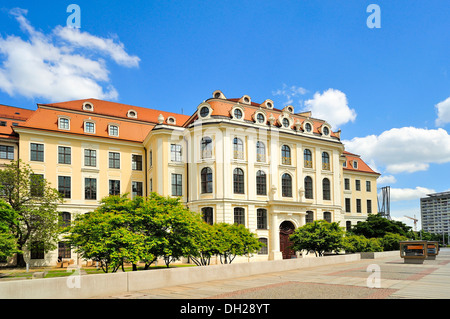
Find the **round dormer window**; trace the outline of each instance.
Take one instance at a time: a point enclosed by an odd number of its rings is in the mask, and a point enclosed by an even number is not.
[[[220,98],[221,97],[221,93],[220,92],[216,92],[214,95],[214,98]]]
[[[206,107],[202,107],[200,110],[200,115],[201,117],[205,117],[208,116],[210,111],[208,107],[204,106]]]
[[[323,129],[323,134],[327,136],[329,135],[329,131],[328,127],[325,126]]]
[[[248,97],[244,97],[244,101],[247,103],[251,102],[250,101]]]
[[[235,109],[234,112],[234,117],[237,119],[241,119],[242,117],[242,111],[239,109]]]
[[[267,104],[266,104],[268,108],[272,108],[273,106],[271,102],[267,102]]]
[[[282,121],[283,126],[287,128],[288,126],[289,128],[290,122],[290,121],[286,118],[285,117]]]
[[[262,113],[258,113],[256,119],[257,117],[257,122],[260,123],[264,123],[265,121],[265,117]]]
[[[311,132],[312,128],[312,127],[310,123],[306,123],[305,125],[305,129],[307,132]]]

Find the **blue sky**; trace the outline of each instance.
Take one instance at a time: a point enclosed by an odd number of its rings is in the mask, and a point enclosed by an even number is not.
[[[383,175],[380,185],[391,185],[391,215],[412,226],[412,222],[402,216],[420,216],[419,198],[430,191],[442,192],[450,189],[450,137],[448,133],[450,126],[450,6],[435,0],[361,1],[296,1],[20,1],[0,5],[0,103],[34,109],[37,103],[56,102],[78,98],[96,97],[134,105],[192,114],[198,104],[211,96],[214,90],[219,89],[229,98],[249,95],[255,102],[271,98],[279,109],[291,103],[297,111],[309,109],[342,130],[342,138],[348,150],[357,153]],[[380,9],[381,28],[368,28],[368,4],[377,4]],[[67,18],[72,14],[65,9],[73,3],[80,7],[80,29],[67,28]]]

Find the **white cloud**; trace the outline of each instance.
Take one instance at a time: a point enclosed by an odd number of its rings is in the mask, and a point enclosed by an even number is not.
[[[437,126],[442,126],[446,124],[446,123],[450,123],[450,97],[443,101],[435,105],[435,106],[437,110],[438,117],[435,122]]]
[[[417,186],[417,187],[413,189],[411,188],[390,188],[390,197],[391,201],[392,201],[415,200],[424,197],[426,197],[426,195],[431,193],[435,193],[435,190]]]
[[[396,178],[392,175],[381,175],[377,180],[377,184],[380,185],[392,184],[396,183]]]
[[[115,43],[113,39],[105,39],[94,36],[86,32],[81,32],[79,29],[59,26],[54,29],[56,35],[62,39],[67,41],[74,46],[85,48],[105,53],[111,57],[117,64],[129,67],[133,67],[138,66],[140,59],[136,56],[131,56],[126,53],[124,49],[124,45],[121,43]]]
[[[322,119],[326,121],[335,128],[337,128],[341,125],[355,120],[357,115],[354,109],[349,108],[346,95],[342,92],[338,90],[330,88],[322,93],[316,92],[312,99],[304,101],[305,109],[311,111],[314,118]]]
[[[58,101],[84,98],[117,99],[119,92],[111,85],[109,77],[110,72],[103,56],[110,58],[120,65],[128,67],[138,67],[139,58],[126,54],[122,43],[116,43],[111,39],[104,39],[67,27],[57,26],[52,34],[45,34],[35,29],[25,17],[27,11],[22,9],[14,9],[9,12],[18,22],[21,29],[28,38],[24,40],[18,36],[10,35],[5,38],[0,36],[0,84],[0,89],[12,96],[21,95],[30,98],[42,98],[52,101]]]
[[[307,93],[308,92],[305,88],[297,86],[294,85],[289,87],[285,84],[283,84],[283,88],[272,92],[273,96],[284,96],[286,99],[285,104],[288,105],[293,105],[294,103],[294,98],[298,98],[298,97]]]
[[[450,137],[447,131],[443,129],[424,129],[412,127],[403,127],[388,130],[379,135],[371,135],[364,137],[357,137],[343,142],[347,150],[361,155],[365,161],[373,161],[376,165],[385,167],[385,171],[392,174],[404,172],[412,173],[413,172],[427,170],[430,163],[438,163],[438,164],[450,162]]]

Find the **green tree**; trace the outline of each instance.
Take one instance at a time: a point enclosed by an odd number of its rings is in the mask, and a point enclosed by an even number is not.
[[[399,250],[400,248],[399,242],[408,240],[409,239],[405,236],[395,233],[386,233],[380,240],[381,243],[384,251],[388,251]]]
[[[25,261],[23,257],[23,251],[26,250],[30,251],[35,243],[39,243],[40,247],[46,252],[55,249],[60,232],[59,221],[60,217],[57,211],[57,206],[64,201],[57,190],[51,187],[49,183],[40,175],[34,174],[30,166],[18,160],[4,166],[0,173],[0,191],[3,198],[9,205],[14,212],[14,219],[10,220],[8,227],[16,241],[17,245],[17,267],[25,267]]]
[[[143,233],[137,233],[132,230],[133,218],[132,213],[129,209],[132,205],[130,200],[117,196],[113,196],[102,199],[100,206],[92,212],[78,215],[71,226],[67,229],[69,233],[66,237],[71,245],[80,256],[84,259],[100,262],[102,268],[105,273],[112,272],[116,272],[124,262],[137,263],[143,257],[145,250],[145,242]]]
[[[10,225],[17,220],[15,211],[11,208],[9,204],[7,204],[4,200],[0,199],[0,260],[4,260],[9,257],[13,256],[13,254],[18,252],[17,249],[17,242],[10,229]]]
[[[356,235],[361,235],[367,238],[380,238],[384,237],[387,233],[391,233],[398,234],[403,236],[407,236],[411,229],[411,227],[399,221],[390,220],[381,216],[377,214],[369,214],[367,219],[352,226],[350,232]]]
[[[377,238],[369,238],[369,239],[365,237],[360,235],[356,235],[346,234],[343,238],[344,247],[345,251],[350,253],[363,252],[379,252],[384,250],[379,239]]]
[[[219,255],[221,263],[226,263],[224,264],[232,263],[236,256],[250,256],[254,253],[258,252],[262,246],[255,234],[251,232],[243,225],[239,224],[218,223],[214,225],[214,236],[216,240],[217,248],[217,254]]]
[[[194,236],[194,242],[195,248],[192,253],[189,257],[197,266],[205,266],[210,264],[211,257],[219,254],[217,236],[215,236],[215,227],[206,223],[202,221],[199,226],[198,230]]]
[[[338,251],[344,248],[343,238],[344,232],[336,221],[331,223],[324,220],[317,220],[296,229],[289,239],[293,242],[292,249],[296,251],[305,250],[309,251],[312,250],[318,256],[323,256],[323,253],[327,251]]]

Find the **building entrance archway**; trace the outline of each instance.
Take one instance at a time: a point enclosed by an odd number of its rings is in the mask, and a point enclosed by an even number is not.
[[[295,251],[289,247],[293,244],[292,243],[289,238],[290,235],[294,232],[295,228],[294,224],[292,222],[288,221],[283,221],[280,225],[279,231],[280,241],[280,250],[282,254],[283,259],[288,259],[295,258],[296,256]]]

